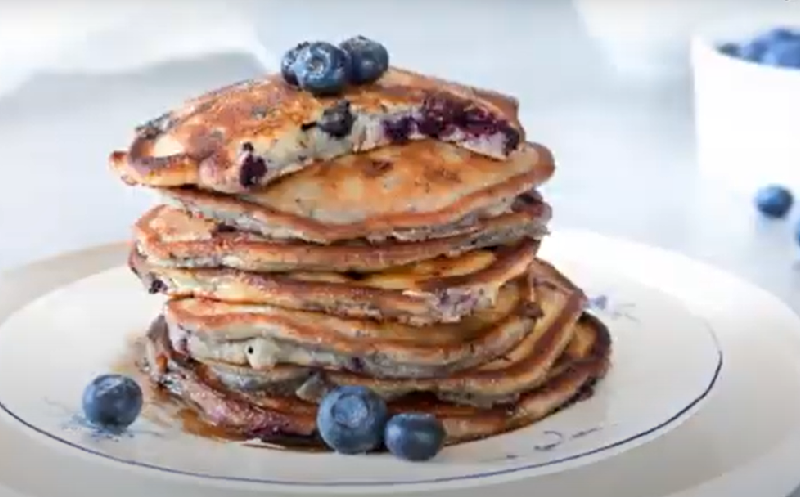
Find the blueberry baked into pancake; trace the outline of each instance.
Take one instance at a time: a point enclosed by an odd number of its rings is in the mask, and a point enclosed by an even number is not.
[[[322,42],[300,44],[286,55],[282,73],[236,84],[190,100],[178,108],[139,127],[129,150],[112,153],[111,161],[119,176],[128,183],[155,186],[195,185],[205,189],[229,193],[242,192],[264,185],[316,162],[413,140],[432,139],[446,142],[497,160],[505,160],[524,142],[524,134],[517,118],[517,104],[514,99],[389,66],[389,55],[383,47],[363,38],[354,38],[337,46]]]
[[[195,99],[141,127],[128,151],[112,153],[111,168],[125,183],[157,192],[162,203],[151,208],[134,225],[128,264],[146,291],[165,300],[145,337],[140,363],[150,385],[198,416],[202,423],[237,440],[260,441],[285,447],[322,447],[344,454],[387,451],[402,459],[418,461],[434,458],[443,447],[522,428],[590,396],[611,365],[612,339],[603,323],[586,312],[584,291],[538,255],[553,212],[537,190],[555,173],[555,159],[546,146],[526,141],[515,98],[389,66],[389,51],[378,42],[357,36],[341,43],[304,42],[286,51],[280,73],[224,88]],[[121,404],[107,403],[104,412],[114,414]],[[114,419],[130,421],[136,417],[121,411]]]

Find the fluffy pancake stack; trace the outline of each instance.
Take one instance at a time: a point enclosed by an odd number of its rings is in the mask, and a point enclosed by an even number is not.
[[[553,157],[545,147],[525,141],[514,99],[392,68],[376,82],[350,89],[334,97],[316,97],[272,76],[209,93],[139,128],[128,151],[111,154],[112,169],[128,184],[153,188],[164,200],[136,223],[129,264],[150,292],[168,295],[164,310],[149,332],[147,365],[153,379],[200,412],[207,421],[246,436],[315,440],[315,406],[331,387],[362,384],[386,399],[392,411],[434,412],[444,423],[449,443],[484,437],[528,424],[551,413],[585,392],[607,369],[610,345],[605,327],[584,312],[585,294],[550,265],[535,257],[551,211],[535,190],[554,173]]]

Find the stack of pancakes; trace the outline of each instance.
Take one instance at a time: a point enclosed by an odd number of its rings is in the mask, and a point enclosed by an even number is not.
[[[545,147],[525,141],[513,98],[391,68],[380,80],[333,97],[313,97],[272,76],[234,85],[197,98],[139,128],[128,151],[112,153],[112,167],[124,182],[155,189],[165,201],[145,214],[136,225],[129,264],[151,293],[165,293],[169,298],[148,334],[147,367],[152,378],[210,422],[237,434],[271,440],[275,437],[316,440],[315,409],[324,394],[339,385],[364,385],[386,399],[392,412],[432,412],[444,422],[448,443],[480,438],[530,424],[585,394],[607,369],[611,343],[604,325],[584,312],[586,298],[582,291],[536,254],[551,212],[536,190],[554,171],[553,157]],[[348,111],[349,133],[333,135],[317,125],[334,109]]]

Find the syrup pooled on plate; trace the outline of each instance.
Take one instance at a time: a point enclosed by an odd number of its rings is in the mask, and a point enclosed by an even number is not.
[[[245,446],[253,448],[279,450],[289,450],[307,452],[325,452],[329,450],[315,441],[276,436],[264,441],[255,440],[250,437],[236,434],[207,422],[200,417],[196,411],[186,406],[169,394],[167,390],[153,382],[144,370],[142,358],[144,351],[144,336],[138,335],[127,341],[123,354],[112,364],[111,372],[127,376],[136,380],[142,388],[144,396],[144,404],[141,416],[148,421],[166,429],[176,429],[187,434],[222,442],[240,442]]]

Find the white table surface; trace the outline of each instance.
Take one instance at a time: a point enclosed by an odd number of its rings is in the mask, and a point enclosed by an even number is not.
[[[470,30],[437,32],[436,23],[417,25],[422,35],[410,38],[406,29],[387,30],[384,36],[400,63],[455,78],[508,91],[520,97],[529,138],[549,145],[556,153],[558,168],[555,179],[544,189],[555,210],[554,227],[584,227],[680,251],[731,270],[766,288],[800,311],[800,273],[796,261],[798,247],[793,238],[793,223],[759,223],[753,213],[751,199],[723,191],[699,178],[694,165],[689,82],[680,80],[658,85],[641,85],[612,78],[595,50],[573,22],[540,22],[535,34],[525,30],[532,16],[563,15],[557,12],[531,12],[528,16],[497,11],[503,28],[486,28],[483,33],[496,41],[492,52],[470,42]],[[174,63],[127,75],[101,76],[50,75],[37,78],[17,92],[0,99],[0,145],[4,185],[0,198],[0,270],[65,251],[128,238],[132,222],[150,205],[150,196],[125,186],[108,172],[105,159],[111,149],[125,145],[135,124],[156,115],[175,102],[206,89],[258,74],[258,68],[247,56],[231,55]],[[324,37],[341,32],[310,23],[298,31],[265,26],[265,43],[283,47],[311,33]]]

